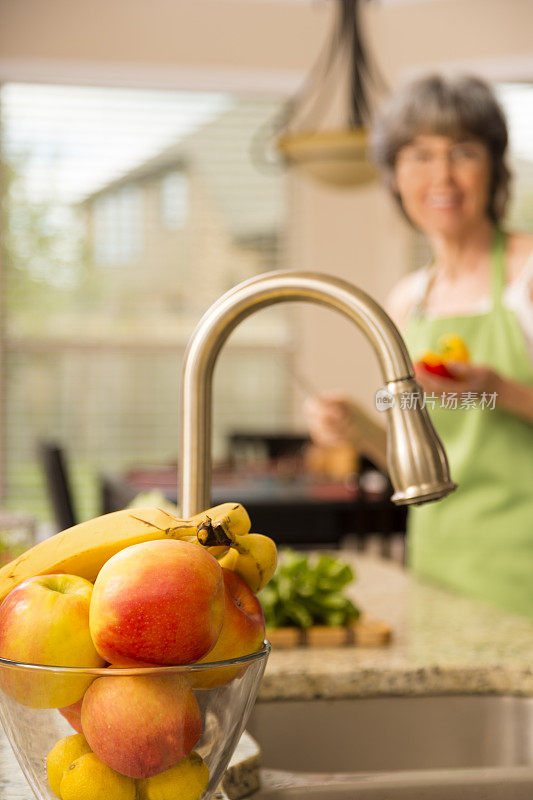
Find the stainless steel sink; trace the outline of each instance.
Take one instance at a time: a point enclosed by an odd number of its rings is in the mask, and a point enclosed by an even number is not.
[[[272,788],[257,796],[264,800],[343,800],[349,797],[398,800],[412,800],[416,797],[433,800],[476,798],[533,798],[533,698],[502,696],[466,696],[408,697],[274,702],[258,703],[247,727],[262,748],[262,765],[269,770],[298,773],[290,779],[281,772],[270,772]],[[287,783],[302,784],[291,788],[280,788]]]
[[[523,768],[493,768],[482,770],[439,771],[364,774],[331,781],[318,778],[298,786],[286,787],[282,780],[277,784],[275,776],[268,776],[272,786],[261,790],[253,796],[254,800],[353,800],[428,800],[532,800],[533,769]]]

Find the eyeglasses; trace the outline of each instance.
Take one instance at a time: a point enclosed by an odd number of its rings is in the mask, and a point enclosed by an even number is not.
[[[398,152],[398,163],[420,171],[430,170],[441,158],[445,158],[451,167],[463,168],[476,167],[486,162],[487,156],[486,148],[479,142],[465,142],[454,145],[443,151],[437,151],[421,145],[407,145]]]

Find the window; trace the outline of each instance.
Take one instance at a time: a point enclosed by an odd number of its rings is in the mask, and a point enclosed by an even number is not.
[[[141,255],[143,240],[143,227],[144,223],[143,214],[142,191],[139,187],[126,187],[117,191],[98,197],[94,203],[94,229],[93,240],[95,263],[104,266],[126,264],[137,261]]]
[[[187,177],[183,172],[177,171],[169,173],[162,178],[161,183],[161,218],[163,226],[169,229],[178,229],[183,227],[185,223],[188,211],[188,194],[189,190]]]
[[[509,128],[509,164],[512,173],[511,194],[507,218],[508,227],[524,231],[533,231],[533,84],[522,83],[518,84],[502,83],[496,86],[497,96],[506,114]]]
[[[278,111],[282,100],[203,92],[145,91],[89,87],[7,84],[0,88],[0,152],[4,174],[2,201],[6,220],[2,264],[4,339],[0,340],[5,414],[0,424],[0,447],[6,468],[0,488],[5,506],[51,517],[35,447],[40,439],[57,439],[64,447],[74,475],[78,516],[82,518],[99,513],[97,473],[137,465],[175,462],[178,457],[178,400],[181,364],[187,341],[201,314],[228,286],[266,270],[283,267],[284,176],[259,173],[250,159],[251,142],[258,129]],[[290,380],[282,359],[291,352],[291,310],[278,306],[246,321],[222,354],[215,381],[214,457],[224,458],[228,433],[236,428],[257,427],[267,430],[286,427],[290,406]]]

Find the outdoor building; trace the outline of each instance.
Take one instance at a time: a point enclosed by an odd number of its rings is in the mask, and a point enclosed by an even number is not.
[[[253,139],[279,106],[279,101],[230,97],[224,111],[189,134],[72,204],[36,204],[35,248],[27,265],[30,272],[58,207],[62,216],[56,244],[40,257],[42,273],[36,285],[40,302],[28,291],[36,281],[25,279],[6,315],[6,367],[10,380],[3,433],[6,474],[5,496],[15,508],[22,493],[38,513],[47,513],[43,478],[36,456],[37,444],[52,439],[64,445],[76,468],[72,469],[81,516],[98,511],[98,474],[142,463],[175,463],[178,457],[179,382],[184,349],[197,321],[215,299],[241,280],[283,265],[284,207],[284,179],[280,171],[265,173],[251,161]],[[234,431],[285,429],[289,424],[292,388],[286,364],[292,357],[294,332],[289,308],[274,308],[255,316],[239,327],[221,356],[215,379],[214,453],[217,460],[226,457],[228,435]],[[63,241],[75,234],[80,245],[70,259],[70,283],[57,287],[47,276],[56,268]],[[15,191],[9,210],[13,233],[10,281],[22,260],[17,241],[18,195]]]
[[[162,321],[178,319],[186,328],[221,294],[242,280],[277,266],[282,243],[284,206],[283,183],[278,172],[267,176],[252,160],[252,142],[259,125],[275,113],[279,103],[243,99],[218,118],[91,194],[82,204],[86,212],[89,251],[93,269],[105,274],[111,308],[126,317],[141,296],[144,313],[157,315]]]

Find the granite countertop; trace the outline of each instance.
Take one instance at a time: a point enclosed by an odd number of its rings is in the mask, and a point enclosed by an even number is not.
[[[533,622],[500,611],[482,602],[459,596],[415,579],[396,563],[343,551],[342,557],[354,565],[358,577],[350,593],[364,613],[391,624],[394,637],[388,646],[377,648],[350,647],[331,649],[315,648],[273,651],[270,655],[258,702],[271,700],[463,693],[489,693],[533,695]]]

